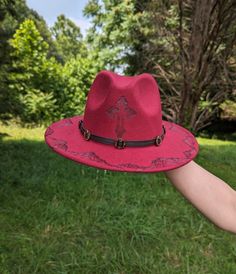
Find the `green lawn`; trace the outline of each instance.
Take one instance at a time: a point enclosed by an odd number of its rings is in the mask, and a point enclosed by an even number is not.
[[[236,235],[222,231],[209,222],[174,189],[162,173],[148,174],[121,173],[98,170],[77,164],[61,157],[51,151],[45,144],[43,138],[44,129],[28,129],[0,126],[0,274],[15,273],[29,274],[36,273],[68,273],[83,274],[88,273],[137,274],[141,273],[168,274],[175,273],[204,274],[236,274]],[[236,142],[198,138],[201,150],[195,161],[224,180],[236,189]]]

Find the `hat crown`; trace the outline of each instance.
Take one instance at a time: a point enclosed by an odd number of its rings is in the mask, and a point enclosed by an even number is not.
[[[134,76],[122,76],[112,72],[104,70],[98,73],[90,89],[87,100],[84,116],[84,126],[94,135],[115,139],[121,138],[125,140],[149,140],[162,133],[162,115],[160,95],[158,86],[155,80],[150,74],[146,73]]]

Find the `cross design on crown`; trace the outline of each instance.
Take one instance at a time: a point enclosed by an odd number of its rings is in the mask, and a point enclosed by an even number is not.
[[[126,118],[129,119],[135,116],[137,113],[135,110],[129,107],[127,99],[126,100],[125,96],[121,96],[116,102],[114,106],[111,106],[108,110],[107,108],[107,113],[112,119],[116,119],[116,125],[115,130],[117,137],[118,138],[122,138],[122,137],[126,131],[124,126],[124,122]]]

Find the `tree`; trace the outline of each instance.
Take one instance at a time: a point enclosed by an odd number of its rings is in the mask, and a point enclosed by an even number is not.
[[[83,112],[86,98],[89,88],[99,68],[94,65],[94,60],[87,57],[82,57],[78,55],[76,59],[70,59],[64,66],[56,61],[56,58],[48,56],[49,45],[40,34],[34,22],[30,19],[26,19],[17,30],[11,41],[11,45],[13,48],[13,70],[8,76],[9,88],[14,96],[12,102],[14,106],[14,116],[18,116],[24,124],[47,124],[58,119],[80,114]]]
[[[67,18],[63,15],[57,16],[57,20],[54,25],[51,29],[51,31],[55,40],[57,51],[61,57],[64,62],[70,59],[75,58],[76,58],[77,55],[84,56],[87,54],[86,48],[82,38],[83,38],[80,29],[74,22]]]
[[[6,81],[8,72],[10,69],[11,58],[10,55],[10,46],[8,41],[13,34],[17,26],[19,20],[21,20],[21,16],[25,16],[24,15],[26,11],[26,7],[24,1],[15,0],[17,1],[9,0],[0,0],[0,42],[1,40],[0,47],[0,83],[1,81],[0,90],[0,115],[1,119],[9,118],[9,114],[12,110],[12,105],[10,102],[9,97],[13,100],[10,93],[9,94],[8,86]]]
[[[124,69],[127,65],[127,56],[133,53],[134,46],[137,42],[133,34],[137,32],[142,25],[142,23],[145,19],[145,16],[136,9],[135,2],[130,0],[122,1],[115,1],[107,0],[109,1],[90,0],[84,10],[85,16],[92,18],[92,26],[89,30],[87,37],[87,41],[92,49],[94,49],[95,54],[95,58],[101,60],[103,66],[111,70]]]
[[[16,100],[14,96],[16,93],[9,89],[9,84],[7,81],[8,77],[8,73],[11,73],[12,69],[12,57],[11,53],[12,49],[10,45],[9,41],[12,37],[14,33],[21,23],[27,18],[29,18],[34,21],[41,35],[47,42],[49,46],[49,50],[47,51],[49,56],[57,56],[51,35],[43,18],[34,11],[28,8],[26,4],[25,0],[0,0],[0,41],[1,39],[0,48],[0,83],[1,81],[0,90],[0,119],[8,119],[15,112],[15,108],[16,104],[12,102]]]
[[[52,117],[57,115],[57,108],[55,104],[56,102],[54,96],[54,90],[58,88],[58,84],[59,74],[61,70],[60,66],[53,57],[48,58],[48,54],[49,46],[40,34],[34,22],[30,19],[26,19],[17,30],[10,43],[13,49],[14,49],[12,54],[13,60],[12,66],[13,68],[12,72],[8,75],[9,88],[14,99],[14,115],[18,115],[23,122],[40,122],[44,120],[47,121]]]
[[[235,81],[235,62],[234,55],[236,36],[236,2],[232,0],[222,1],[209,1],[205,0],[191,1],[185,1],[179,0],[176,6],[176,1],[172,1],[170,8],[166,9],[164,22],[164,26],[171,23],[173,27],[169,28],[156,28],[156,35],[159,36],[161,31],[166,41],[170,41],[168,45],[168,51],[164,51],[162,55],[169,62],[161,64],[156,59],[156,72],[155,74],[157,78],[162,80],[167,88],[167,92],[163,91],[165,98],[165,104],[166,116],[196,132],[208,126],[217,113],[220,105],[223,101],[231,96],[233,87],[233,81]],[[155,10],[156,4],[154,0],[150,5],[149,10]],[[160,21],[153,13],[154,22],[159,23]],[[154,44],[151,48],[155,48]]]

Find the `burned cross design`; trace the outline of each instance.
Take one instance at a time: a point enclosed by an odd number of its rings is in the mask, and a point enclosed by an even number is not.
[[[122,138],[122,137],[126,131],[124,125],[125,119],[129,119],[136,115],[137,114],[135,110],[129,107],[127,99],[126,100],[125,96],[121,96],[116,102],[116,104],[108,109],[107,112],[107,113],[112,119],[116,119],[116,123],[115,130],[117,138]]]

